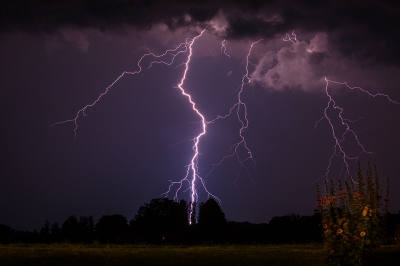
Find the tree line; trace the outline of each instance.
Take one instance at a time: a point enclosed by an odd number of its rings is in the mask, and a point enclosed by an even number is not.
[[[311,216],[303,216],[292,214],[273,217],[269,223],[254,224],[249,222],[241,222],[227,221],[225,215],[220,206],[212,197],[199,205],[199,214],[191,216],[191,224],[188,223],[189,211],[189,204],[183,200],[178,202],[164,198],[157,198],[141,206],[133,219],[129,223],[125,216],[119,214],[111,215],[104,215],[95,223],[92,216],[83,216],[77,217],[73,215],[67,218],[61,225],[56,222],[51,223],[47,220],[42,228],[33,232],[16,230],[6,225],[0,225],[0,242],[5,244],[18,242],[29,243],[79,243],[90,244],[94,243],[105,244],[161,244],[165,243],[174,244],[275,244],[322,242],[323,229],[321,225],[321,215],[317,212]],[[395,225],[400,223],[400,211],[399,214],[388,214],[388,236],[394,238],[394,231]]]

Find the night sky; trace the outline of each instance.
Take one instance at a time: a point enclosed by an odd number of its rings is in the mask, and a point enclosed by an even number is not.
[[[53,123],[74,118],[81,108],[94,102],[101,93],[125,71],[139,71],[138,60],[149,50],[159,55],[206,30],[193,45],[193,54],[183,87],[191,94],[196,106],[208,122],[227,113],[237,101],[239,89],[246,71],[246,57],[252,43],[264,39],[253,46],[249,60],[249,83],[245,85],[240,99],[246,104],[249,124],[243,135],[255,161],[247,160],[242,167],[239,161],[248,155],[241,145],[237,155],[227,159],[207,176],[213,165],[229,153],[231,145],[239,141],[240,122],[235,115],[207,124],[207,133],[200,141],[198,167],[210,193],[218,197],[228,220],[261,223],[289,213],[312,215],[316,205],[315,182],[322,184],[335,144],[328,121],[324,119],[315,126],[330,101],[325,92],[325,78],[386,95],[400,103],[400,30],[400,5],[382,1],[208,1],[101,1],[19,1],[3,0],[0,4],[0,137],[1,160],[0,175],[0,223],[22,230],[40,229],[46,220],[62,223],[69,215],[84,216],[93,215],[96,221],[104,214],[121,214],[131,220],[140,206],[165,193],[171,181],[181,181],[193,154],[193,139],[201,130],[200,120],[186,99],[176,87],[182,78],[188,53],[179,54],[172,65],[155,64],[148,68],[154,58],[146,57],[141,63],[142,71],[135,75],[124,75],[95,106],[87,109],[77,120],[79,126],[75,140],[73,122],[50,127]],[[400,132],[400,106],[383,97],[370,97],[366,93],[329,83],[328,90],[338,106],[344,108],[341,116],[355,122],[348,122],[369,154],[362,153],[359,158],[364,170],[369,162],[376,164],[382,180],[390,179],[389,210],[397,213],[400,208],[399,186]],[[328,178],[352,180],[342,173],[342,158],[338,156],[333,158]],[[349,133],[341,143],[350,157],[357,156],[362,151]],[[345,133],[338,118],[338,109],[329,108],[328,112],[339,135]],[[285,42],[282,38],[294,31],[299,43]],[[207,194],[198,182],[199,203],[207,200]],[[178,197],[190,201],[186,182]],[[357,170],[357,160],[349,160],[350,172],[355,177]],[[221,42],[227,40],[226,52],[230,57],[221,52]],[[175,186],[168,195],[171,200],[175,193]],[[238,115],[243,118],[243,107]]]

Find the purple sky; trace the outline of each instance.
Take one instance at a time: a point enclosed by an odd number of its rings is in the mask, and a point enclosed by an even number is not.
[[[251,1],[245,5],[229,1],[184,1],[179,4],[159,5],[155,2],[122,1],[110,6],[106,1],[96,1],[96,5],[83,1],[46,4],[42,1],[13,5],[14,1],[3,1],[0,14],[1,153],[0,184],[0,222],[17,229],[30,230],[41,227],[46,220],[62,222],[70,215],[93,215],[96,220],[105,214],[122,214],[131,220],[140,206],[167,191],[170,180],[178,181],[184,177],[192,155],[193,138],[200,130],[199,118],[176,87],[182,78],[184,66],[177,66],[187,60],[187,53],[179,55],[172,66],[157,64],[148,69],[151,57],[142,61],[143,72],[135,75],[124,75],[94,107],[86,109],[87,116],[79,116],[77,138],[74,142],[73,122],[49,127],[56,122],[74,118],[78,110],[91,103],[124,71],[138,71],[137,62],[147,49],[159,54],[195,36],[207,27],[206,32],[193,44],[193,55],[184,85],[207,120],[227,114],[237,100],[238,89],[246,72],[246,56],[252,43],[261,39],[252,50],[249,70],[252,81],[243,88],[242,101],[247,105],[249,125],[243,135],[256,163],[245,162],[249,176],[236,158],[226,160],[207,177],[207,189],[220,199],[228,220],[260,223],[288,213],[311,215],[315,207],[315,181],[322,183],[335,143],[327,120],[323,120],[315,127],[329,101],[325,91],[325,78],[361,87],[373,93],[386,93],[395,101],[400,101],[400,59],[398,54],[400,7],[375,1],[359,1],[331,2],[309,1],[299,5],[294,1],[273,2]],[[390,178],[389,210],[394,213],[400,209],[400,198],[395,191],[400,185],[397,163],[400,158],[399,123],[400,105],[331,83],[329,92],[339,106],[344,108],[343,117],[358,121],[350,124],[365,149],[374,153],[360,155],[361,167],[366,168],[368,162],[375,163],[382,179]],[[235,116],[208,125],[206,135],[201,139],[198,165],[201,176],[208,174],[211,164],[219,162],[239,138],[240,123]],[[361,152],[350,133],[342,143],[349,155],[354,156]],[[340,176],[341,160],[335,156],[329,177],[335,180]],[[282,38],[294,29],[299,43],[284,42]],[[208,197],[198,182],[199,202],[205,201]],[[221,52],[221,41],[228,40],[227,51],[229,58]],[[332,120],[339,134],[344,132],[337,118]],[[190,200],[188,191],[178,193],[179,199]],[[356,175],[356,161],[350,161],[350,173]],[[239,158],[246,158],[245,150],[239,149]],[[336,113],[330,109],[327,113],[334,118]]]

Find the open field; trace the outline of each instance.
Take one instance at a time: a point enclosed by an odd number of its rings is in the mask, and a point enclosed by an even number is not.
[[[243,246],[235,245],[209,246],[152,246],[140,245],[118,246],[82,245],[67,245],[63,244],[49,245],[0,245],[0,265],[190,265],[304,265],[324,265],[324,253],[322,245],[317,244],[313,245],[247,245]],[[368,260],[368,265],[398,265],[400,258],[400,251],[398,247],[383,247],[376,250]]]

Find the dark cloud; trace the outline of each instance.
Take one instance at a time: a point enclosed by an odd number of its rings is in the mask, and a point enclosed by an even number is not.
[[[266,4],[257,12],[257,16],[252,16],[239,12],[228,13],[227,17],[229,24],[229,36],[238,39],[248,37],[274,38],[292,30],[296,30],[305,33],[314,32],[323,32],[328,33],[330,44],[344,55],[353,57],[367,63],[375,63],[400,64],[400,56],[397,49],[400,39],[400,32],[396,29],[400,22],[400,3],[385,4],[380,1],[283,1],[278,3]],[[259,15],[263,14],[267,14],[266,18]]]
[[[400,40],[400,32],[396,29],[400,23],[400,3],[393,1],[383,2],[378,0],[368,1],[293,1],[244,1],[232,0],[216,1],[212,0],[192,1],[161,1],[127,0],[109,1],[105,0],[69,1],[46,1],[42,0],[24,1],[2,0],[1,6],[0,32],[6,32],[25,31],[33,34],[53,33],[61,28],[95,28],[104,31],[121,30],[125,25],[141,30],[148,30],[159,24],[165,24],[172,30],[177,28],[204,25],[209,25],[211,21],[221,14],[225,17],[227,24],[226,33],[228,38],[235,39],[262,37],[266,39],[274,38],[292,30],[296,30],[306,33],[328,32],[330,44],[343,54],[368,63],[400,64],[400,55],[397,51],[397,47]]]
[[[197,23],[209,20],[218,12],[218,5],[210,1],[206,1],[206,5],[202,4],[203,1],[175,1],[171,2],[161,1],[130,1],[125,0],[109,1],[105,0],[97,1],[90,0],[86,1],[47,1],[39,0],[14,2],[16,1],[2,1],[1,8],[1,25],[0,29],[3,31],[11,31],[21,30],[33,33],[50,33],[55,31],[61,27],[84,27],[97,28],[104,31],[113,29],[127,25],[132,26],[138,29],[146,30],[157,24],[162,23],[174,27],[190,25],[185,16],[189,15],[192,18],[191,23]]]

